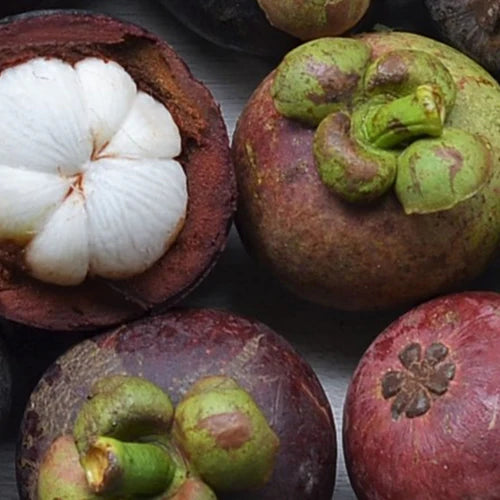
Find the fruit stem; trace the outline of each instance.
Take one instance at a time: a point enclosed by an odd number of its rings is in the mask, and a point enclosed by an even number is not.
[[[390,149],[415,137],[426,136],[438,137],[442,135],[446,113],[443,94],[438,87],[433,85],[421,85],[411,94],[384,104],[377,105],[368,113],[364,122],[364,134],[369,143],[377,148]]]
[[[91,445],[81,461],[90,489],[96,494],[111,494],[130,498],[136,496],[154,496],[163,493],[170,485],[174,477],[176,465],[166,450],[159,445],[146,443],[129,443],[106,437],[99,437]]]

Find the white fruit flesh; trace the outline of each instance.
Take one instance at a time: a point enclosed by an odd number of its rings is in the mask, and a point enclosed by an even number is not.
[[[85,59],[73,66],[56,58],[36,58],[3,71],[0,75],[0,106],[3,116],[0,126],[0,241],[11,241],[24,246],[25,263],[33,276],[43,281],[59,285],[79,285],[89,276],[117,279],[129,278],[147,270],[167,252],[182,227],[186,214],[188,198],[186,177],[181,165],[173,159],[181,153],[181,139],[178,127],[164,105],[138,89],[129,74],[115,62],[92,58]]]

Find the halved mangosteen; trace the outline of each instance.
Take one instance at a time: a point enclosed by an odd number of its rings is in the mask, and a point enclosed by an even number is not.
[[[370,0],[310,0],[306,2],[297,0],[160,0],[178,19],[194,31],[217,44],[261,55],[279,56],[297,44],[300,39],[307,40],[324,36],[339,35],[354,27],[366,12],[370,4]]]
[[[426,4],[438,28],[447,41],[476,60],[497,77],[500,77],[500,2],[496,0],[426,0]]]
[[[0,314],[15,321],[51,330],[91,330],[129,320],[159,307],[167,307],[187,294],[207,273],[224,247],[235,206],[234,176],[229,155],[227,134],[219,109],[207,89],[193,78],[186,66],[167,44],[139,27],[102,15],[59,11],[11,17],[0,26],[0,97],[4,116],[0,154]]]
[[[312,370],[283,339],[261,323],[214,310],[173,311],[172,313],[138,322],[83,342],[66,353],[46,372],[31,397],[24,416],[17,458],[17,474],[21,500],[44,500],[52,495],[68,498],[94,498],[92,491],[121,491],[125,487],[120,478],[126,478],[130,491],[157,498],[175,498],[176,487],[192,488],[195,493],[182,498],[213,499],[214,492],[223,499],[274,500],[281,497],[291,500],[331,500],[335,480],[336,445],[333,418],[327,398]],[[125,457],[133,457],[144,464],[135,469]],[[159,476],[146,465],[155,462],[163,473]],[[113,471],[107,457],[114,457],[120,466]],[[193,481],[182,487],[186,478]]]
[[[500,497],[500,295],[494,293],[471,292],[439,298],[424,304],[408,312],[388,327],[371,345],[359,363],[348,391],[345,403],[343,437],[346,462],[353,487],[359,500],[401,500],[421,498],[461,499],[465,498],[492,499]]]
[[[370,310],[399,307],[461,286],[483,271],[497,249],[500,233],[500,86],[488,73],[464,55],[436,41],[410,33],[388,32],[364,34],[354,38],[322,38],[293,49],[253,94],[238,122],[232,145],[239,190],[237,227],[248,250],[295,293],[314,302],[347,310]]]

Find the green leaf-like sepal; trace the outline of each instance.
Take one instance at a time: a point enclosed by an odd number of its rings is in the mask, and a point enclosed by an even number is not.
[[[395,188],[397,196],[407,214],[424,214],[447,210],[475,195],[489,179],[493,161],[491,146],[481,137],[472,135],[460,129],[446,128],[440,138],[419,140],[410,145],[400,156],[398,160],[398,169]]]

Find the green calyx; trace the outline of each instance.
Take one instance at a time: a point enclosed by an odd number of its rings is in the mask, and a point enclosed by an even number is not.
[[[370,51],[366,44],[353,39],[335,38],[323,38],[305,44],[291,51],[284,59],[277,70],[271,91],[276,109],[285,116],[311,126],[316,126],[329,114],[343,109],[351,103],[359,87],[366,66],[370,57]]]
[[[82,458],[81,463],[86,473],[87,481],[91,490],[98,494],[118,496],[122,498],[132,498],[137,495],[144,496],[153,496],[161,494],[169,487],[173,479],[176,465],[169,455],[159,446],[155,444],[122,442],[112,438],[98,437],[90,446],[87,452]]]
[[[382,95],[394,99],[398,99],[403,96],[414,94],[418,87],[425,85],[431,86],[439,92],[447,113],[451,112],[456,100],[457,88],[452,76],[449,71],[439,59],[432,55],[422,51],[404,49],[392,51],[378,58],[367,67],[364,76],[363,86],[365,94],[368,98]]]
[[[314,140],[314,154],[321,180],[329,189],[348,202],[366,202],[374,200],[384,194],[393,184],[395,178],[397,166],[397,156],[391,152],[376,149],[356,139],[353,129],[355,125],[348,114],[339,112],[331,114],[322,121],[316,132]]]
[[[179,404],[176,411],[173,432],[175,440],[188,455],[192,464],[207,484],[217,491],[225,492],[252,489],[263,486],[271,476],[279,444],[278,438],[269,426],[263,414],[249,394],[234,382],[224,377],[210,377],[197,383]]]
[[[107,436],[122,440],[135,440],[145,436],[167,434],[170,430],[173,419],[174,409],[169,397],[158,387],[150,382],[140,377],[120,376],[105,377],[96,383],[88,400],[82,407],[77,416],[73,431],[79,452],[84,454],[88,449],[90,442],[101,436]]]
[[[64,436],[55,441],[45,456],[40,469],[38,488],[38,500],[51,500],[58,498],[77,500],[150,498],[156,500],[216,500],[211,484],[224,491],[229,483],[232,489],[238,491],[263,485],[271,475],[278,442],[261,412],[248,394],[231,379],[226,377],[210,377],[202,379],[195,385],[175,411],[175,425],[173,430],[174,409],[168,397],[159,387],[140,377],[115,376],[103,378],[94,385],[91,396],[82,406],[77,416],[72,436]],[[201,399],[205,401],[198,405],[199,415],[205,416],[206,428],[217,437],[206,459],[199,460],[197,433],[179,438],[179,432],[193,402]],[[235,442],[240,444],[246,455],[242,458],[237,454],[228,460],[228,444],[232,454]],[[213,471],[220,475],[213,481]],[[272,443],[262,443],[264,439],[270,439]],[[246,446],[247,439],[255,446]]]
[[[362,130],[367,142],[377,149],[391,149],[413,138],[425,136],[439,137],[443,131],[446,112],[442,95],[439,88],[429,85],[420,85],[412,94],[390,101],[385,104],[374,104],[372,99],[368,104]]]
[[[417,141],[409,146],[400,156],[398,160],[398,171],[395,188],[397,196],[404,208],[407,214],[422,214],[451,209],[459,203],[475,195],[488,180],[493,163],[493,157],[491,146],[481,138],[458,129],[446,128],[440,138]]]
[[[448,210],[477,193],[488,180],[492,161],[490,147],[483,139],[449,127],[446,120],[455,106],[458,90],[450,71],[438,58],[424,51],[412,50],[393,50],[370,62],[371,52],[365,44],[354,39],[344,46],[345,40],[329,38],[301,46],[290,53],[278,68],[271,92],[276,108],[283,116],[317,127],[313,143],[313,153],[320,178],[327,188],[346,201],[353,203],[372,202],[390,191],[393,186],[399,200],[407,214],[420,214]],[[346,84],[345,74],[356,75],[351,84]]]

